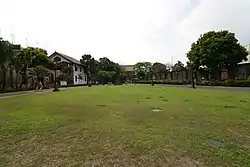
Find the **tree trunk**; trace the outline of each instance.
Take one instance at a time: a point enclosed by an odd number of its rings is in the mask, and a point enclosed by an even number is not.
[[[13,69],[11,65],[9,65],[10,75],[10,85],[13,90],[14,88],[13,75]]]
[[[25,74],[22,74],[22,80],[19,86],[19,89],[21,89],[23,84],[24,84],[25,80],[24,82],[25,78]]]
[[[3,79],[2,91],[5,92],[6,90],[5,91],[6,88],[6,78],[7,70],[3,68],[2,67]]]
[[[20,72],[16,71],[16,90],[18,90],[18,81],[19,73]]]
[[[87,75],[87,84],[90,88],[91,86],[91,82],[90,75]]]
[[[195,80],[196,76],[195,78],[196,74],[196,71],[191,70],[191,81],[192,79],[191,85],[192,83],[192,88],[196,89],[194,88],[196,88],[195,85]]]

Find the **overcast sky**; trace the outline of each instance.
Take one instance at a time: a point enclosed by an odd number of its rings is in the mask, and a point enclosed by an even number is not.
[[[90,53],[96,58],[105,57],[122,64],[133,64],[139,61],[159,61],[165,63],[170,62],[173,55],[173,62],[180,60],[186,63],[186,54],[190,48],[191,43],[197,40],[200,34],[206,31],[213,30],[227,29],[236,33],[237,37],[243,45],[250,43],[250,0],[0,0],[0,35],[6,39],[12,40],[11,34],[14,34],[14,42],[20,43],[24,46],[28,45],[41,47],[47,49],[49,53],[57,51],[79,59],[84,53]]]

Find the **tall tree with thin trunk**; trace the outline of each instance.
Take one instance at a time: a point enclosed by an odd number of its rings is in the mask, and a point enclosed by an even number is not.
[[[9,50],[10,48],[10,43],[7,41],[3,41],[5,40],[0,39],[0,70],[2,78],[2,91],[5,91],[6,85],[6,79],[7,71],[10,60]]]
[[[83,67],[85,74],[86,72],[87,78],[87,84],[90,88],[91,84],[91,78],[93,75],[95,71],[96,63],[95,59],[93,58],[92,57],[90,54],[84,54],[82,57],[82,59],[80,61]]]

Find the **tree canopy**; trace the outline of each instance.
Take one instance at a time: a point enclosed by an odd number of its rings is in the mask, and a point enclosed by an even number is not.
[[[138,79],[143,79],[147,78],[150,74],[152,65],[152,63],[148,62],[140,62],[136,63],[133,67],[133,69],[136,77],[137,75]]]
[[[194,43],[191,45],[191,49],[187,54],[187,58],[189,59],[189,63],[193,64],[192,67],[197,68],[201,66],[208,68],[213,74],[217,75],[220,70],[220,69],[224,68],[228,69],[229,73],[229,76],[233,77],[235,73],[230,70],[237,66],[238,62],[239,63],[246,59],[248,54],[245,48],[241,45],[240,44],[236,38],[234,33],[232,33],[226,30],[222,30],[224,31],[210,31],[201,35],[199,39]]]

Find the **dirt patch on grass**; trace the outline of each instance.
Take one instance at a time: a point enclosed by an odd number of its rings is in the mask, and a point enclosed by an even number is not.
[[[168,102],[168,99],[163,99],[160,101],[167,102]]]
[[[62,133],[54,134],[47,134],[46,136],[34,135],[36,134],[21,139],[17,141],[9,141],[7,142],[16,144],[0,148],[5,151],[0,155],[0,159],[4,160],[2,165],[7,166],[34,166],[55,167],[59,166],[61,167],[84,166],[93,166],[106,167],[115,166],[138,167],[151,166],[149,167],[160,166],[182,166],[191,167],[196,166],[201,167],[205,166],[201,163],[188,157],[184,157],[176,152],[166,147],[158,148],[139,154],[134,154],[129,150],[134,149],[124,143],[116,137],[111,135],[106,136],[99,133],[91,133],[81,134],[80,131],[74,132],[74,130],[66,134]]]
[[[233,128],[228,128],[228,131],[238,137],[250,140],[250,135],[246,134],[246,132],[237,132],[237,130]]]
[[[207,145],[212,146],[210,147],[224,148],[226,146],[225,143],[222,142],[217,140],[215,140],[211,139],[207,141]]]
[[[235,105],[224,105],[223,108],[232,108],[233,109],[238,107]]]
[[[101,104],[96,105],[99,107],[107,107],[109,105]]]
[[[240,100],[241,103],[248,103],[248,100]]]

